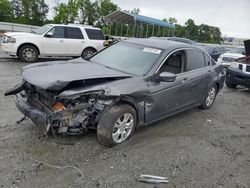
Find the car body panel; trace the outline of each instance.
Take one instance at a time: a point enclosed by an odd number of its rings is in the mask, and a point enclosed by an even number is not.
[[[63,61],[44,63],[40,63],[24,67],[22,71],[22,76],[25,82],[23,86],[24,90],[31,90],[36,93],[30,95],[29,93],[17,95],[17,105],[20,111],[32,119],[39,118],[48,108],[53,111],[45,112],[47,124],[53,120],[57,120],[64,121],[65,118],[73,118],[73,114],[68,117],[69,113],[79,113],[78,106],[77,109],[66,108],[67,116],[65,117],[64,111],[55,113],[51,107],[57,101],[74,101],[85,100],[87,106],[89,102],[89,97],[96,96],[95,104],[90,103],[91,109],[86,109],[90,107],[84,107],[82,110],[89,116],[96,114],[96,120],[91,124],[95,125],[103,112],[107,109],[119,103],[125,103],[130,105],[136,109],[139,125],[145,125],[176,113],[201,104],[213,84],[218,85],[218,91],[223,87],[224,78],[224,74],[221,64],[212,63],[211,57],[209,66],[183,73],[177,74],[175,80],[170,82],[160,81],[157,77],[159,68],[168,57],[177,50],[191,49],[198,50],[206,54],[206,52],[193,45],[170,41],[162,41],[151,39],[132,39],[125,42],[133,44],[152,47],[153,48],[162,49],[162,56],[154,64],[149,72],[141,76],[137,76],[114,70],[99,64],[78,59],[65,62]],[[25,94],[29,97],[34,97],[34,105],[25,100]],[[28,113],[29,110],[33,111],[30,105],[36,106],[40,112]],[[11,94],[20,93],[20,87],[13,89]],[[81,84],[71,84],[76,81]],[[69,122],[73,122],[77,120],[70,119]]]

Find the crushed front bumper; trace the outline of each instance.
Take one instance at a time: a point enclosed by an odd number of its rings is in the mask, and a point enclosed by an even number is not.
[[[46,134],[48,131],[50,127],[49,118],[49,114],[46,113],[34,107],[27,103],[27,98],[22,97],[21,93],[16,95],[16,101],[15,99],[16,106],[20,112],[31,119],[39,129],[40,130]]]
[[[250,75],[249,73],[245,73],[240,70],[233,69],[229,67],[226,72],[226,81],[227,81],[234,84],[243,86],[249,88],[250,88]]]

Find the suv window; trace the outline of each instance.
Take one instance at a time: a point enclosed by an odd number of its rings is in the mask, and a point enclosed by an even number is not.
[[[178,74],[184,72],[185,68],[185,60],[184,62],[185,56],[185,52],[182,50],[172,53],[164,63],[160,69],[160,73],[163,72],[170,72],[176,74]]]
[[[64,27],[60,26],[55,26],[47,33],[52,33],[53,37],[52,35],[52,38],[64,38]]]
[[[93,29],[85,29],[85,30],[87,34],[89,39],[96,40],[104,40],[104,36],[101,30]]]
[[[65,27],[65,38],[76,39],[82,39],[84,38],[80,29],[79,28],[71,27]]]
[[[197,50],[187,50],[187,71],[189,71],[197,69],[204,67],[205,67],[205,64],[204,57],[203,53]]]

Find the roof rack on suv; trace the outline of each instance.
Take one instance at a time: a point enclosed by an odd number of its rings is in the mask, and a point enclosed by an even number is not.
[[[72,24],[67,24],[70,26],[71,25],[72,26],[76,26],[89,27],[94,27],[92,25],[78,24],[74,24],[76,23]]]

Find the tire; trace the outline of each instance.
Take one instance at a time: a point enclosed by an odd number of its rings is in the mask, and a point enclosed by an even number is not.
[[[97,127],[97,138],[100,144],[101,144],[107,147],[111,147],[115,145],[119,144],[125,141],[130,138],[134,131],[136,126],[137,121],[137,117],[136,112],[134,108],[130,106],[125,104],[121,104],[113,107],[106,111],[101,117]],[[127,123],[127,125],[124,124]]]
[[[25,45],[21,47],[18,51],[18,56],[21,60],[22,62],[31,63],[35,62],[37,61],[39,52],[38,51],[36,47],[32,45]]]
[[[211,107],[214,102],[217,95],[218,89],[217,85],[215,84],[213,84],[209,90],[206,96],[202,102],[202,105],[201,103],[200,108],[205,109],[207,109]]]
[[[96,50],[92,48],[87,48],[83,50],[82,55],[81,55],[83,59],[88,59],[92,54],[96,52]]]
[[[225,83],[228,88],[230,88],[235,89],[237,86],[237,84],[234,84],[226,80]]]

